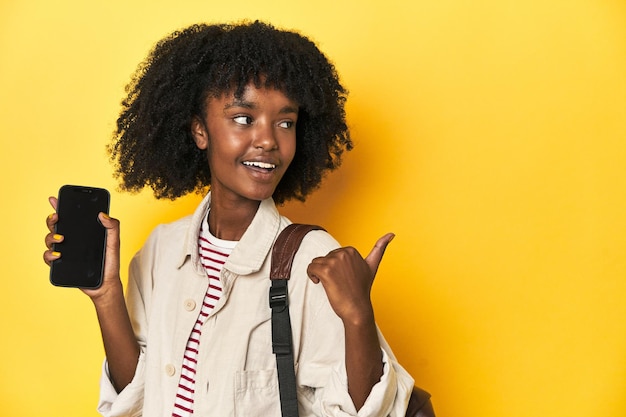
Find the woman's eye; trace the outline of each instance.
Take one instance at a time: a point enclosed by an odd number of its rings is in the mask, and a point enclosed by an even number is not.
[[[279,123],[279,127],[287,129],[292,127],[294,124],[294,122],[292,121],[284,121]]]
[[[252,123],[252,118],[248,116],[236,116],[238,117],[234,117],[233,120],[235,123],[243,125],[247,125]]]

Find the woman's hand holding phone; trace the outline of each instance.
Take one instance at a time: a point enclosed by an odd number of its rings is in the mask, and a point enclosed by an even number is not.
[[[82,288],[77,285],[68,285],[71,286],[77,286],[95,302],[97,298],[104,296],[112,290],[116,292],[121,291],[120,268],[120,225],[119,220],[109,217],[106,213],[102,212],[98,214],[98,219],[106,231],[106,243],[104,253],[104,264],[101,284],[96,288]],[[56,211],[58,207],[58,199],[50,196],[49,201],[55,212],[46,218],[46,222],[49,232],[45,237],[45,241],[47,249],[44,253],[43,258],[47,265],[52,266],[53,262],[63,257],[63,253],[56,250],[55,246],[62,247],[62,245],[56,245],[62,243],[66,237],[56,232],[56,226],[60,217]]]
[[[123,289],[119,273],[120,267],[120,222],[116,219],[111,218],[106,214],[101,212],[97,215],[100,222],[106,230],[106,243],[104,251],[104,264],[101,283],[97,288],[80,288],[83,292],[89,296],[94,304],[101,330],[111,380],[117,391],[121,392],[134,376],[139,356],[140,349],[135,337],[125,303]],[[49,201],[55,212],[49,216],[46,221],[49,232],[45,237],[46,249],[43,256],[45,262],[50,266],[56,260],[61,259],[63,254],[54,250],[54,245],[63,242],[65,237],[55,232],[59,217],[56,211],[58,207],[58,199],[50,196]]]

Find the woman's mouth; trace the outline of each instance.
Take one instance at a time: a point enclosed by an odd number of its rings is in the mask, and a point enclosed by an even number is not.
[[[276,165],[271,163],[256,161],[242,161],[243,165],[255,168],[267,170],[272,170],[276,168]]]

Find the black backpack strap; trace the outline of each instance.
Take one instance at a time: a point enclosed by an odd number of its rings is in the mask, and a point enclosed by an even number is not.
[[[272,310],[272,341],[273,351],[276,357],[281,407],[282,417],[298,417],[298,406],[294,365],[291,325],[289,312],[288,291],[287,283],[290,277],[293,260],[302,240],[307,233],[313,230],[324,230],[319,226],[300,224],[291,224],[280,233],[273,247],[271,262],[270,278],[272,283],[269,293],[269,303]]]

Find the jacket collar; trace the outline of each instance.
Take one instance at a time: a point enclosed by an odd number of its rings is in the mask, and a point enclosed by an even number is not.
[[[224,268],[240,275],[246,275],[260,270],[268,254],[279,231],[280,223],[280,215],[272,199],[270,198],[262,201],[250,225],[226,261]],[[206,274],[199,259],[198,248],[198,237],[201,224],[209,209],[211,193],[209,192],[196,209],[191,218],[186,234],[185,242],[178,264],[179,269],[190,258],[194,267],[199,274]]]

